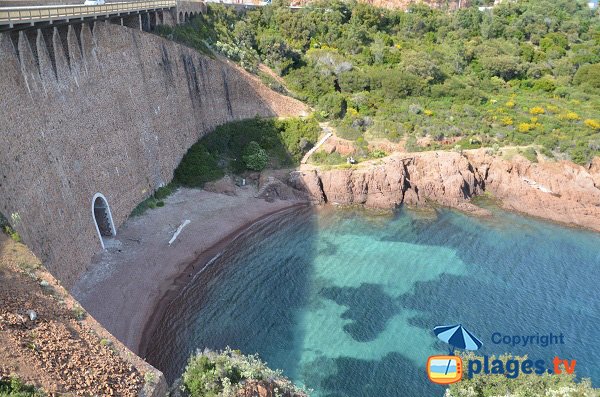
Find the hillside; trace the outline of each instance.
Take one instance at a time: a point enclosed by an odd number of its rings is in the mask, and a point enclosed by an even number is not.
[[[464,8],[470,6],[470,0],[452,0],[448,1],[440,0],[362,0],[363,2],[373,6],[391,9],[399,9],[404,10],[409,8],[410,6],[418,4],[424,4],[433,8],[445,9],[449,9],[453,10],[459,8]],[[303,5],[310,4],[311,0],[296,0],[292,2],[295,5]]]
[[[290,93],[314,106],[318,119],[331,121],[341,137],[354,142],[361,149],[356,157],[368,159],[386,154],[372,151],[372,142],[383,141],[402,144],[408,151],[437,150],[457,150],[487,147],[496,150],[504,146],[521,146],[525,156],[534,161],[541,155],[548,159],[569,160],[584,166],[600,153],[600,21],[597,11],[591,11],[584,1],[521,0],[517,2],[502,2],[490,10],[480,11],[476,5],[453,12],[412,4],[408,12],[379,8],[365,3],[315,2],[300,10],[291,11],[282,3],[237,14],[228,9],[211,4],[208,15],[199,17],[186,26],[162,30],[162,34],[195,46],[208,46],[269,80],[257,70],[259,62],[265,63],[282,76]],[[345,162],[344,158],[335,154],[322,160],[329,164]]]
[[[2,386],[6,379],[14,378],[35,386],[52,395],[104,395],[137,396],[143,391],[147,395],[164,393],[165,384],[162,374],[134,355],[92,318],[85,311],[47,271],[35,256],[22,244],[0,232],[0,321],[0,395],[4,396]],[[13,233],[13,238],[18,240],[18,235]]]

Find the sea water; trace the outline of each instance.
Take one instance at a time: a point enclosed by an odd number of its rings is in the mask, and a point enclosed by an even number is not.
[[[257,353],[273,368],[279,368],[291,379],[313,390],[313,397],[362,396],[366,397],[443,396],[443,388],[430,383],[424,369],[429,355],[447,354],[449,346],[438,340],[432,331],[436,325],[462,324],[483,342],[479,355],[510,353],[551,361],[554,356],[577,360],[576,373],[581,377],[591,377],[595,385],[600,387],[600,291],[600,235],[496,210],[491,218],[475,218],[450,210],[415,212],[406,210],[383,214],[366,211],[333,209],[324,210],[300,209],[275,216],[251,227],[191,282],[170,305],[153,338],[148,360],[166,373],[170,381],[180,375],[190,354],[200,348],[221,349],[228,346],[248,354]],[[563,344],[515,346],[495,343],[498,335],[550,335],[563,335]]]

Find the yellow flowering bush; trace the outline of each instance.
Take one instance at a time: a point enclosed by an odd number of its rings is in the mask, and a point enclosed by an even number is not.
[[[541,107],[537,106],[530,109],[529,108],[529,113],[533,115],[545,114],[545,109]]]
[[[520,123],[518,126],[518,131],[522,133],[526,133],[534,129],[535,127],[535,125],[534,124],[526,123]]]
[[[425,109],[424,112],[425,115],[430,117],[434,115],[434,112],[428,109]]]
[[[506,126],[510,126],[514,123],[512,118],[510,117],[506,117],[502,118],[502,124]]]
[[[559,117],[559,119],[564,120],[575,121],[580,119],[580,117],[577,113],[573,112],[566,112],[568,113],[561,114]]]
[[[506,107],[511,109],[515,107],[516,105],[516,104],[512,99],[505,103],[505,105]]]
[[[531,117],[530,119],[531,123],[536,124],[538,121],[538,117]]]
[[[595,130],[600,130],[600,121],[592,119],[586,119],[584,122],[585,125]]]

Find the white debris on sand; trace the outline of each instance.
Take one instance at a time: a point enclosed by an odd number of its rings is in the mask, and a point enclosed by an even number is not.
[[[172,244],[176,239],[182,231],[191,221],[189,220],[185,220],[177,229],[176,231],[169,242],[168,245],[171,246]]]

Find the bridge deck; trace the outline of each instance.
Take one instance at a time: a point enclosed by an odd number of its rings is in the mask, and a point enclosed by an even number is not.
[[[124,2],[115,2],[102,5],[57,5],[35,6],[11,7],[4,7],[0,8],[0,30],[11,29],[14,25],[23,24],[29,24],[33,25],[37,23],[44,22],[66,21],[75,19],[96,18],[100,16],[105,17],[124,14],[176,7],[177,3],[176,0],[145,0],[147,1]]]

